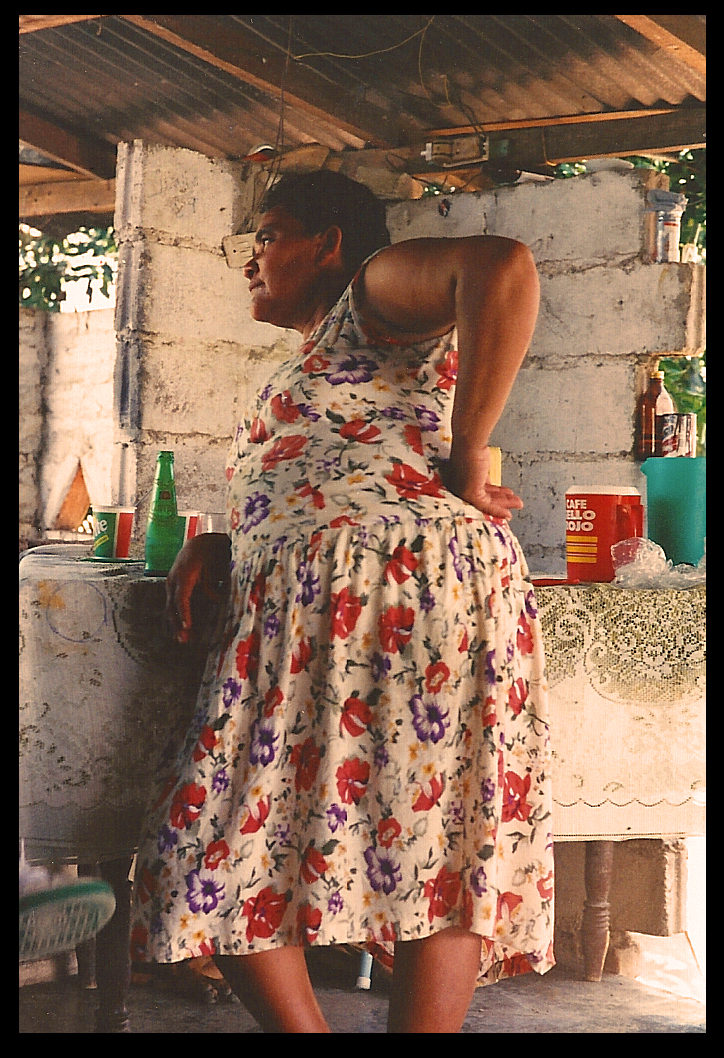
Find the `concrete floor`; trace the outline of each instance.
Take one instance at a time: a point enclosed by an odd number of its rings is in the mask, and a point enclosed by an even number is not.
[[[627,977],[606,975],[601,983],[589,983],[573,978],[556,968],[542,978],[533,973],[477,990],[462,1032],[468,1033],[661,1033],[706,1032],[706,1010],[699,987],[681,986],[682,977],[657,976],[655,971],[636,980]],[[132,1033],[258,1033],[256,1023],[237,1002],[208,1005],[173,993],[156,985],[133,985],[130,996],[130,1024]],[[350,964],[332,968],[326,965],[310,966],[320,1004],[334,1033],[382,1033],[386,1032],[387,978],[375,966],[370,992],[355,989],[356,967]],[[20,988],[20,1033],[92,1033],[96,993],[79,988],[76,977],[67,977],[61,980],[26,985]]]

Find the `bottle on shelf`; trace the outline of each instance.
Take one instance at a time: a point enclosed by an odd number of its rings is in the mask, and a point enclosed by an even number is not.
[[[635,453],[636,459],[642,461],[651,457],[671,456],[677,453],[677,415],[674,403],[664,384],[664,371],[654,371],[650,373],[648,387],[639,399],[637,414]]]
[[[165,577],[171,568],[182,543],[179,532],[176,489],[174,471],[174,453],[170,451],[159,451],[157,458],[152,499],[147,524],[145,542],[145,575],[150,576]]]

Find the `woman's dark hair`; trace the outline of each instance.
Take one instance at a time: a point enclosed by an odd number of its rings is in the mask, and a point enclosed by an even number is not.
[[[276,208],[283,208],[301,223],[307,235],[316,235],[335,225],[342,231],[342,252],[344,263],[351,279],[361,264],[377,250],[390,244],[384,204],[364,185],[332,170],[321,170],[303,174],[285,174],[277,181],[266,195],[262,204],[261,213]]]

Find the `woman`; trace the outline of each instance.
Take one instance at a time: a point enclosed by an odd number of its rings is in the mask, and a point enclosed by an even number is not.
[[[523,245],[503,238],[425,239],[390,245],[382,207],[365,188],[334,173],[281,179],[266,200],[247,274],[253,318],[300,331],[304,342],[297,356],[274,373],[237,431],[228,464],[230,536],[198,536],[181,553],[168,579],[169,612],[180,642],[193,635],[190,600],[194,589],[225,577],[230,585],[222,631],[209,660],[192,728],[159,796],[137,858],[136,955],[168,963],[209,953],[266,1032],[329,1032],[306,974],[304,944],[395,945],[388,1031],[459,1032],[477,981],[552,966],[552,852],[545,686],[540,631],[524,560],[507,523],[522,502],[510,490],[489,484],[489,440],[529,345],[538,311],[538,282],[531,255]]]

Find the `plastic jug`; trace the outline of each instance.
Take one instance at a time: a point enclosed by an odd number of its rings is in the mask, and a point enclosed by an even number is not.
[[[647,536],[663,548],[668,558],[676,565],[683,563],[697,565],[704,553],[706,530],[706,458],[669,457],[665,458],[651,458],[645,461],[641,468],[647,479]]]
[[[570,581],[585,582],[612,582],[615,575],[611,553],[612,545],[624,539],[643,536],[643,508],[638,490],[628,486],[573,486],[566,491],[566,552],[568,577]]]

